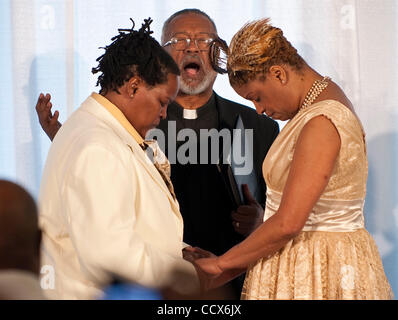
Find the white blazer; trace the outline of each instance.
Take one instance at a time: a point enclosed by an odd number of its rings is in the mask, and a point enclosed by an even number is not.
[[[59,130],[50,148],[44,170],[39,194],[40,224],[43,231],[42,263],[55,269],[55,289],[46,289],[46,295],[51,298],[62,299],[93,299],[101,296],[101,290],[114,276],[148,287],[161,287],[174,284],[176,289],[183,293],[183,283],[170,284],[172,272],[176,269],[193,275],[195,286],[199,285],[195,270],[192,264],[182,259],[183,222],[178,203],[171,195],[158,171],[135,140],[105,108],[90,96],[71,116]]]

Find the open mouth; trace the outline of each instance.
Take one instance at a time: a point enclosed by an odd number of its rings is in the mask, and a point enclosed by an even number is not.
[[[186,64],[184,67],[184,71],[189,75],[194,76],[198,74],[200,70],[200,65],[194,62],[193,62]]]

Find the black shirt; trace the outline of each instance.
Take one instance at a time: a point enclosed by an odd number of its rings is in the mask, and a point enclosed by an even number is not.
[[[217,165],[218,161],[222,162],[223,141],[221,138],[218,152],[208,149],[206,154],[200,147],[205,142],[211,145],[206,139],[183,139],[185,129],[190,129],[195,132],[195,136],[199,138],[201,129],[229,130],[231,132],[235,128],[237,119],[241,117],[245,128],[252,129],[254,134],[253,167],[256,173],[258,184],[262,191],[262,199],[258,200],[264,206],[266,188],[262,174],[262,163],[269,148],[279,132],[279,127],[277,123],[264,115],[259,115],[252,109],[221,97],[214,93],[207,103],[197,110],[197,119],[183,119],[183,108],[175,102],[171,103],[168,108],[167,118],[161,121],[158,127],[163,133],[165,138],[164,145],[159,144],[163,149],[171,164],[171,178],[184,222],[184,242],[192,246],[197,246],[218,255],[222,254],[245,238],[233,229],[231,213],[235,205],[230,195]],[[235,298],[239,300],[244,278],[244,274],[230,283]],[[202,155],[205,161],[200,161]],[[178,141],[180,137],[183,141]]]
[[[214,93],[207,103],[197,110],[197,119],[183,119],[183,108],[175,102],[168,107],[168,121],[176,121],[176,132],[177,136],[182,129],[192,129],[196,134],[197,140],[187,138],[176,143],[177,149],[176,163],[171,163],[171,177],[184,221],[184,242],[192,246],[197,246],[219,255],[225,252],[244,238],[233,230],[231,214],[233,206],[216,163],[211,153],[210,141],[206,135],[202,135],[201,139],[200,129],[220,129],[218,112],[216,106]],[[179,163],[178,150],[185,144],[186,155],[189,159],[189,151],[196,150],[196,156],[190,158],[190,162],[183,164]],[[205,151],[199,147],[204,139],[208,139],[208,147]],[[168,149],[167,152],[176,152]],[[208,153],[203,156],[203,152]]]

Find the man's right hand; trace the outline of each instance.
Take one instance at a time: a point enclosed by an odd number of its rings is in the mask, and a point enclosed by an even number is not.
[[[59,115],[59,111],[55,111],[53,115],[51,110],[52,105],[51,101],[50,103],[51,95],[47,93],[46,95],[40,93],[36,106],[36,111],[38,115],[39,121],[42,128],[51,140],[53,140],[56,134],[62,125],[58,120]]]
[[[261,206],[256,200],[251,193],[247,184],[242,185],[243,194],[247,204],[239,206],[236,210],[232,212],[233,227],[237,233],[247,236],[254,231],[257,227],[261,225],[263,221],[264,210]]]

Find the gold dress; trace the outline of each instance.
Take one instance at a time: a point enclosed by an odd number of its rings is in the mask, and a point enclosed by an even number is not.
[[[385,274],[378,250],[371,236],[364,228],[363,206],[366,193],[366,186],[368,167],[363,129],[357,117],[346,107],[339,102],[332,100],[326,100],[314,104],[296,114],[284,127],[271,147],[263,163],[263,173],[267,186],[267,198],[264,221],[274,214],[279,208],[282,194],[288,175],[297,139],[304,125],[311,119],[320,115],[326,116],[337,128],[341,141],[341,148],[331,177],[323,193],[311,212],[301,233],[277,252],[256,262],[248,269],[242,293],[242,299],[393,299],[393,294]]]

